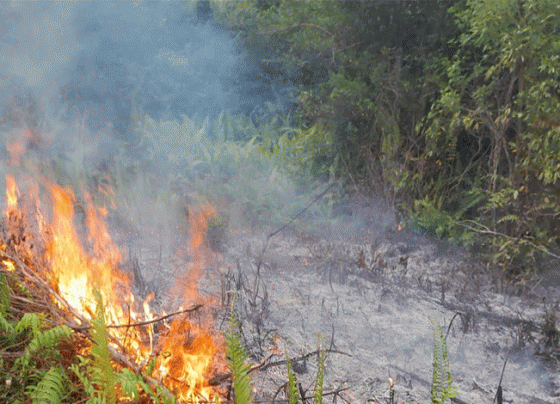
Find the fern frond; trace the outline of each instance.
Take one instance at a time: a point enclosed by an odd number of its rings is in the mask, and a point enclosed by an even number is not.
[[[115,372],[112,367],[110,354],[108,346],[107,330],[105,321],[104,307],[101,294],[96,290],[97,306],[96,318],[91,320],[92,328],[92,353],[93,359],[92,374],[93,380],[97,382],[104,393],[107,404],[116,404],[116,379]]]
[[[9,288],[7,280],[4,275],[0,273],[0,317],[4,317],[9,307],[10,293],[10,288]]]
[[[11,339],[15,333],[15,328],[0,312],[0,331],[4,331],[6,334],[4,338],[9,339]]]
[[[116,378],[121,390],[123,396],[133,399],[135,401],[139,400],[139,390],[138,388],[139,376],[130,370],[125,368],[122,372],[118,373]]]
[[[37,404],[52,403],[52,404],[61,403],[68,392],[67,383],[68,377],[65,371],[58,367],[51,367],[43,376],[36,386],[31,386],[27,391],[31,398],[33,404]]]
[[[290,360],[286,353],[286,362],[288,374],[288,386],[289,400],[289,404],[299,404],[299,399],[297,385],[297,381],[294,373],[292,367]]]
[[[458,393],[453,385],[453,381],[450,372],[446,341],[443,332],[439,323],[436,318],[430,318],[431,321],[434,327],[434,343],[433,366],[433,377],[431,389],[431,399],[434,404],[443,404],[447,399],[456,397]]]
[[[70,338],[72,334],[71,330],[68,326],[64,325],[59,325],[43,332],[38,330],[34,335],[33,339],[29,342],[28,349],[30,354],[34,354],[42,350],[54,347],[59,343]]]
[[[237,404],[252,404],[252,387],[249,372],[250,367],[245,362],[249,357],[240,341],[240,337],[237,332],[238,322],[234,314],[234,307],[235,297],[232,301],[229,324],[229,329],[225,336],[227,347],[227,357],[230,370],[232,374],[233,383],[236,401]]]
[[[86,386],[87,382],[87,376],[85,372],[79,366],[75,364],[71,364],[69,368],[69,370],[75,374],[83,385]],[[89,360],[78,354],[77,359],[80,360],[82,366],[84,366],[85,362]]]
[[[77,358],[80,362],[80,366],[73,364],[69,368],[78,378],[84,388],[84,392],[86,397],[93,398],[95,394],[95,388],[93,385],[91,380],[87,374],[87,370],[91,368],[91,359],[78,355]],[[88,399],[88,404],[92,404],[89,401]]]
[[[72,334],[70,328],[64,325],[57,326],[45,331],[40,331],[43,321],[41,317],[36,313],[26,313],[18,323],[14,330],[16,334],[24,334],[30,327],[32,330],[32,339],[28,344],[23,355],[18,358],[14,364],[14,369],[28,369],[31,364],[31,360],[33,356],[41,352],[43,356],[56,355],[59,351],[51,350],[60,342],[69,338]]]
[[[323,346],[323,342],[321,338],[319,345],[318,363],[318,367],[314,390],[314,404],[322,404],[323,385],[324,375],[326,356],[326,352]]]
[[[25,313],[16,326],[15,329],[16,332],[21,333],[29,329],[31,329],[34,333],[38,332],[43,323],[43,318],[37,313]]]

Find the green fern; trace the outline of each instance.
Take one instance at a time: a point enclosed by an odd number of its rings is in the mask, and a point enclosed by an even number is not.
[[[30,328],[33,333],[37,333],[43,324],[43,320],[44,316],[37,313],[25,313],[21,319],[20,319],[15,328],[15,332],[22,333]]]
[[[453,385],[453,381],[450,372],[446,341],[442,330],[438,320],[434,318],[430,318],[431,321],[434,327],[434,343],[433,366],[433,377],[431,389],[431,399],[434,404],[443,404],[447,399],[456,397],[458,393]]]
[[[79,365],[75,364],[72,364],[69,369],[77,376],[84,389],[85,396],[90,398],[94,397],[95,393],[95,388],[92,382],[87,373],[90,368],[91,370],[91,359],[78,355],[77,358],[79,362]],[[89,399],[86,403],[90,404]]]
[[[238,322],[234,312],[234,307],[235,297],[232,301],[229,324],[229,329],[225,336],[227,347],[227,357],[230,370],[232,376],[236,402],[238,404],[252,404],[252,387],[249,372],[250,367],[245,362],[249,356],[240,342],[240,337],[237,331],[238,326]]]
[[[288,386],[289,400],[289,404],[299,404],[299,399],[297,385],[297,381],[294,373],[292,367],[290,360],[286,353],[286,362],[288,374]]]
[[[0,331],[3,331],[4,335],[1,336],[0,339],[2,342],[11,340],[15,332],[15,328],[14,325],[5,318],[5,314],[0,313]]]
[[[123,397],[131,399],[137,402],[140,400],[140,388],[147,394],[154,403],[169,404],[174,404],[177,402],[176,398],[169,395],[169,391],[162,387],[155,387],[155,393],[153,388],[145,382],[141,375],[135,373],[130,370],[125,368],[120,373],[116,373],[116,381],[120,387]]]
[[[318,367],[317,374],[315,382],[314,395],[314,404],[322,404],[323,392],[323,385],[325,366],[326,356],[326,352],[323,346],[322,336],[320,338],[318,358]]]
[[[43,332],[41,331],[37,331],[28,346],[28,349],[31,354],[37,353],[44,349],[52,348],[59,344],[61,341],[69,339],[71,337],[72,333],[71,329],[65,325],[59,325]]]
[[[62,325],[57,326],[45,331],[39,331],[44,322],[39,314],[35,313],[26,313],[14,328],[14,332],[19,338],[23,338],[28,330],[31,329],[32,337],[25,350],[23,355],[14,362],[13,369],[25,370],[33,367],[32,359],[39,354],[44,358],[59,356],[59,352],[54,348],[62,341],[70,339],[72,332],[69,327]]]
[[[68,376],[63,368],[53,366],[45,373],[40,381],[36,385],[30,386],[26,391],[31,398],[33,404],[38,404],[51,403],[49,404],[61,403],[64,397],[68,394],[69,390],[67,385],[68,381]]]
[[[92,379],[101,387],[102,396],[107,404],[116,404],[116,379],[115,372],[112,367],[110,354],[108,346],[107,328],[106,328],[103,302],[100,293],[96,290],[97,306],[96,318],[91,320],[92,328],[92,354],[93,358],[92,369]]]
[[[10,293],[10,291],[7,280],[4,275],[0,273],[0,317],[4,317],[9,307]]]
[[[141,374],[137,374],[129,369],[125,368],[118,372],[114,372],[114,380],[115,388],[120,387],[120,399],[129,399],[129,401],[139,402],[144,400],[146,396],[141,396],[141,390],[155,403],[164,404],[177,404],[177,399],[169,394],[169,390],[159,386],[154,389],[144,380]],[[106,395],[99,394],[101,384],[99,378],[98,365],[95,365],[95,359],[78,356],[79,365],[75,364],[71,365],[70,369],[77,377],[83,386],[84,392],[84,396],[88,398],[85,404],[106,404],[109,402]]]
[[[71,338],[72,332],[67,326],[61,325],[42,331],[45,327],[44,319],[45,315],[41,313],[25,313],[19,321],[15,322],[8,321],[5,316],[9,314],[9,309],[4,313],[0,312],[0,327],[3,331],[0,341],[4,347],[18,347],[23,350],[20,356],[11,363],[0,363],[0,369],[5,373],[0,379],[13,387],[4,390],[0,389],[0,396],[9,402],[56,403],[62,402],[69,391],[68,377],[65,372],[53,359],[60,358],[60,353],[56,346],[61,342]],[[47,360],[52,364],[49,369]]]
[[[138,401],[140,397],[138,386],[139,382],[141,379],[133,372],[125,368],[117,376],[118,381],[122,394],[126,397],[133,399],[134,401]],[[150,391],[149,387],[142,386],[145,391]]]

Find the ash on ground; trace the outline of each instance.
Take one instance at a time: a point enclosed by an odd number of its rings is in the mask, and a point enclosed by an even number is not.
[[[502,382],[504,403],[555,403],[560,396],[558,328],[546,318],[553,316],[559,294],[557,287],[537,285],[520,292],[508,290],[464,254],[432,240],[405,232],[386,231],[378,234],[363,235],[357,240],[283,232],[267,240],[267,234],[254,235],[232,234],[219,267],[207,273],[207,288],[219,277],[225,278],[227,288],[238,295],[237,310],[242,322],[243,337],[255,365],[284,360],[286,353],[292,358],[301,358],[317,350],[320,337],[330,352],[326,361],[325,392],[336,392],[338,399],[359,402],[376,399],[380,402],[389,402],[388,376],[395,381],[395,402],[412,403],[430,403],[434,334],[431,318],[438,319],[446,336],[452,377],[459,393],[457,402],[491,403],[495,396],[505,360],[509,356]],[[282,364],[254,372],[253,381],[260,399],[285,398],[284,388],[287,378],[286,366]],[[316,354],[293,363],[302,390],[312,397],[317,368]],[[278,350],[279,344],[282,352],[275,356],[269,356]]]
[[[553,284],[536,283],[523,289],[509,290],[461,251],[428,238],[397,230],[363,233],[357,238],[314,235],[286,229],[268,239],[268,232],[256,233],[229,231],[198,287],[200,294],[214,297],[214,301],[220,301],[225,319],[232,294],[236,295],[236,312],[241,322],[242,339],[249,352],[251,364],[260,368],[251,374],[257,400],[286,400],[287,369],[284,362],[287,354],[292,359],[301,394],[312,398],[317,369],[317,351],[320,341],[329,352],[326,360],[324,400],[359,402],[375,400],[384,403],[389,402],[389,376],[395,381],[395,403],[430,403],[434,334],[431,318],[438,319],[447,338],[451,374],[459,395],[454,401],[460,403],[490,403],[494,400],[506,358],[507,362],[502,382],[504,402],[519,404],[558,402],[560,395],[558,333],[555,318],[560,288]]]

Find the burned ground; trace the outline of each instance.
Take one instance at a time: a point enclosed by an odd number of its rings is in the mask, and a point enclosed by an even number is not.
[[[458,402],[490,403],[496,393],[505,358],[509,356],[502,384],[504,399],[517,403],[553,403],[560,392],[560,380],[557,376],[559,349],[547,334],[546,314],[551,312],[558,289],[534,287],[517,296],[510,290],[497,292],[490,275],[463,254],[442,252],[442,247],[425,238],[411,234],[383,233],[364,235],[358,240],[338,241],[324,237],[285,232],[272,238],[265,248],[266,234],[232,234],[219,264],[209,270],[203,287],[217,294],[218,279],[239,296],[237,309],[243,321],[243,334],[255,365],[284,359],[282,355],[269,358],[276,336],[282,336],[288,356],[297,358],[316,351],[320,334],[330,350],[327,363],[325,392],[347,388],[340,398],[360,402],[373,399],[383,402],[388,399],[388,376],[396,381],[396,395],[403,402],[429,403],[432,372],[433,332],[429,318],[434,317],[440,321],[447,337],[452,375],[460,393]],[[270,399],[287,380],[285,364],[253,373],[258,399]],[[312,391],[316,370],[316,359],[313,355],[297,363],[298,376],[304,390]]]

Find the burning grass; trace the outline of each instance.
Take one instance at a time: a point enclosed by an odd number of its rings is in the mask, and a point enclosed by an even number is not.
[[[19,194],[15,179],[7,177],[7,201],[1,232],[0,254],[2,263],[0,268],[1,365],[6,374],[0,389],[2,397],[14,402],[33,402],[45,398],[52,402],[80,402],[97,398],[103,402],[175,402],[206,402],[219,399],[219,388],[210,385],[209,379],[225,364],[223,343],[207,329],[193,323],[188,314],[201,309],[196,292],[196,279],[190,279],[182,293],[184,305],[172,314],[152,313],[149,303],[152,295],[142,302],[136,301],[130,275],[119,268],[120,252],[111,240],[104,221],[106,210],[95,206],[90,196],[86,194],[85,230],[88,242],[82,244],[83,237],[75,225],[74,197],[71,191],[54,185],[48,187],[52,209],[50,221],[43,217],[36,185],[24,197]],[[191,243],[190,247],[195,273],[199,275],[204,255],[202,239],[207,228],[207,220],[214,212],[209,208],[204,208],[192,215]],[[48,396],[39,396],[45,390]]]

